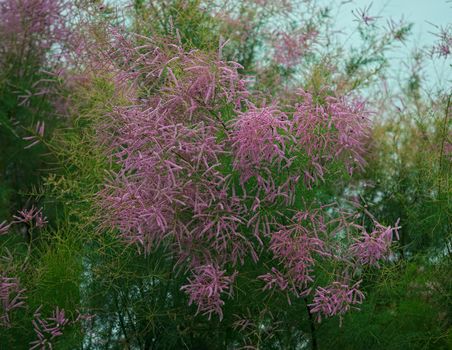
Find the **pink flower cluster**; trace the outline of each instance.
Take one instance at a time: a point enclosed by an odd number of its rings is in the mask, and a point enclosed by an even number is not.
[[[42,228],[43,227],[48,223],[47,218],[43,215],[42,210],[42,208],[38,209],[33,206],[29,209],[25,209],[18,211],[18,215],[14,215],[15,221],[14,219],[13,223],[24,223],[29,225],[30,226],[34,226],[38,228]]]
[[[141,87],[145,86],[159,88],[159,93],[152,102],[155,107],[158,102],[162,102],[160,108],[172,114],[173,119],[178,113],[181,121],[191,120],[195,111],[210,109],[221,101],[225,101],[238,107],[248,95],[245,80],[239,75],[238,70],[244,67],[235,62],[226,62],[218,58],[207,55],[195,50],[187,52],[177,45],[162,38],[157,43],[152,39],[140,36],[136,37],[142,44],[138,46],[134,45],[131,39],[127,38],[116,29],[111,29],[111,46],[104,56],[97,59],[99,66],[95,69],[102,69],[113,70],[116,74],[115,78],[117,85],[124,88],[126,86]]]
[[[28,58],[32,58],[44,59],[43,55],[51,49],[58,49],[53,44],[60,43],[70,35],[66,20],[65,14],[70,7],[70,3],[64,0],[6,0],[0,2],[0,66],[6,62],[1,62],[10,58],[10,55],[15,54],[14,58],[22,60]],[[22,71],[26,71],[24,66]]]
[[[278,32],[275,36],[274,42],[275,58],[276,62],[285,66],[291,67],[299,63],[303,57],[305,55],[311,51],[313,45],[316,41],[319,33],[315,29],[310,29],[302,33],[294,33]]]
[[[117,79],[135,84],[148,84],[148,78],[160,79],[159,94],[135,102],[132,107],[116,108],[99,130],[100,135],[121,167],[109,186],[100,193],[102,206],[109,215],[105,224],[120,228],[122,236],[131,243],[139,243],[147,253],[165,238],[171,236],[180,261],[191,255],[192,266],[215,259],[223,264],[225,258],[235,261],[240,260],[247,250],[247,242],[239,234],[238,227],[243,221],[241,216],[245,209],[236,196],[227,193],[228,177],[220,171],[221,163],[220,159],[225,153],[225,141],[219,143],[216,136],[221,132],[228,133],[227,126],[219,121],[219,112],[216,106],[221,103],[240,104],[246,94],[244,83],[237,73],[238,65],[219,61],[212,64],[210,58],[194,51],[186,52],[174,45],[158,47],[143,45],[140,50],[149,49],[148,55],[139,54],[139,50],[129,46],[127,41],[116,33],[119,38],[116,42],[117,48],[133,67],[123,70],[122,63],[118,69]],[[222,253],[229,249],[233,251],[230,255]],[[118,58],[115,53],[113,63]]]
[[[53,349],[53,345],[52,343],[57,338],[63,335],[63,330],[68,326],[75,324],[84,320],[90,320],[95,316],[87,314],[81,314],[79,311],[77,318],[72,320],[66,317],[64,309],[61,309],[57,306],[52,312],[52,316],[43,318],[41,311],[42,305],[34,312],[34,319],[32,320],[33,328],[37,338],[35,341],[30,342],[30,350],[37,349],[44,350],[49,349]]]
[[[347,261],[349,267],[353,271],[364,266],[374,266],[379,267],[379,262],[388,258],[391,252],[391,245],[395,239],[398,239],[398,231],[399,227],[397,222],[394,227],[388,226],[383,226],[374,220],[374,228],[371,233],[367,233],[363,226],[353,223],[346,225],[350,229],[355,228],[360,232],[361,236],[353,239],[356,242],[350,245],[347,253],[352,259],[345,257],[337,256],[341,262]],[[317,318],[320,322],[322,315],[329,317],[336,315],[341,316],[356,304],[361,304],[364,298],[364,294],[358,289],[360,282],[354,284],[353,286],[349,287],[349,277],[340,277],[340,281],[335,281],[330,285],[326,287],[317,287],[314,296],[310,311],[316,314]]]
[[[21,288],[18,278],[13,278],[5,276],[0,276],[0,326],[9,327],[11,323],[10,316],[11,311],[24,306],[25,302],[24,301],[25,297],[23,294],[25,290]]]
[[[310,293],[308,285],[313,282],[312,269],[315,263],[314,254],[318,254],[323,255],[324,242],[317,235],[318,228],[325,229],[324,225],[317,225],[322,222],[317,221],[316,213],[304,212],[300,212],[295,215],[294,219],[295,223],[280,230],[272,234],[269,246],[270,250],[286,271],[284,275],[272,267],[272,273],[260,276],[258,277],[267,283],[264,289],[269,289],[276,285],[283,291],[290,285],[290,289],[296,296],[304,296]]]
[[[65,318],[65,311],[56,307],[52,314],[52,316],[47,318],[43,318],[40,311],[41,307],[39,307],[34,314],[34,319],[32,322],[34,329],[36,335],[38,339],[30,343],[30,350],[40,348],[38,349],[44,350],[48,348],[51,349],[53,348],[51,341],[60,336],[63,335],[63,330],[65,326],[69,323],[69,319]]]
[[[235,275],[229,276],[225,275],[225,271],[221,271],[217,266],[209,265],[203,265],[194,269],[194,278],[188,280],[189,284],[182,286],[181,289],[185,291],[189,296],[189,304],[196,303],[197,305],[197,313],[207,314],[210,320],[212,313],[218,314],[221,320],[223,316],[222,309],[224,302],[221,298],[221,294],[225,293],[230,295],[232,292],[232,285],[234,281]]]
[[[309,305],[311,312],[316,313],[316,318],[320,323],[322,314],[328,317],[339,315],[341,316],[354,307],[353,305],[361,304],[364,298],[364,294],[360,291],[358,289],[360,282],[358,282],[351,286],[350,285],[338,282],[333,282],[332,284],[324,288],[318,287],[315,292],[312,304]]]
[[[274,167],[280,172],[282,167],[287,162],[286,153],[287,135],[289,124],[287,116],[279,111],[273,106],[261,108],[251,106],[247,111],[238,115],[237,119],[233,120],[231,140],[233,149],[234,161],[234,168],[239,171],[242,183],[244,183],[254,176],[258,178],[258,181],[262,181],[262,176],[258,173],[262,170],[268,175]]]
[[[305,91],[300,91],[303,102],[297,105],[293,118],[290,132],[296,140],[297,144],[309,158],[309,167],[304,172],[304,181],[309,188],[319,179],[323,180],[325,164],[339,160],[345,164],[349,173],[353,173],[355,167],[362,168],[365,163],[363,156],[365,149],[365,144],[369,131],[369,126],[368,112],[363,101],[356,99],[337,98],[332,96],[327,97],[324,104],[317,103],[311,94]]]
[[[368,265],[379,266],[379,261],[387,258],[390,252],[391,245],[394,239],[395,238],[399,239],[398,232],[397,222],[394,228],[390,226],[386,227],[377,223],[375,228],[370,234],[363,230],[362,236],[354,241],[356,242],[350,246],[350,251],[353,256],[355,256],[359,263],[363,265]]]
[[[281,291],[285,291],[289,286],[289,283],[285,275],[279,271],[279,270],[274,267],[272,267],[270,272],[260,276],[257,277],[264,282],[265,282],[265,286],[264,286],[263,290],[270,290],[276,287],[278,287]],[[294,288],[293,291],[298,292]]]

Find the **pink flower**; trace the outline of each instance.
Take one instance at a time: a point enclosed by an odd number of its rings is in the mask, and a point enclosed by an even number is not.
[[[217,266],[211,264],[200,266],[194,269],[194,278],[189,280],[189,284],[182,286],[181,289],[185,291],[189,296],[189,306],[193,303],[197,304],[197,313],[201,313],[208,316],[210,320],[212,314],[215,313],[219,315],[220,321],[223,317],[222,307],[225,303],[221,298],[221,294],[225,293],[231,296],[232,292],[232,284],[235,278],[236,274],[230,276],[226,276],[225,271],[221,271]]]
[[[34,206],[30,209],[31,210],[25,209],[18,211],[18,215],[14,215],[13,217],[17,220],[13,221],[16,223],[31,223],[36,213],[35,214],[36,207],[35,209]]]
[[[12,224],[9,224],[5,221],[4,221],[0,223],[0,236],[3,235],[7,234],[9,229],[11,225]]]
[[[438,26],[439,32],[440,33],[435,34],[439,39],[432,49],[432,54],[439,56],[437,57],[442,57],[446,58],[451,54],[452,50],[452,26],[446,26],[448,27],[440,28]]]
[[[46,217],[44,216],[42,212],[42,208],[38,210],[38,209],[33,206],[32,205],[31,209],[24,209],[20,211],[18,211],[18,215],[16,215],[12,216],[16,219],[13,223],[23,223],[27,224],[31,226],[33,225],[33,219],[34,221],[34,225],[39,228],[41,228],[45,226],[48,222]]]
[[[33,328],[37,339],[31,342],[30,343],[30,350],[39,348],[40,350],[53,349],[54,344],[51,343],[58,337],[62,336],[65,328],[78,322],[86,321],[92,319],[94,315],[82,314],[77,310],[78,317],[74,320],[67,318],[64,310],[56,306],[50,317],[43,317],[41,312],[42,304],[34,313],[34,318],[32,321]]]
[[[45,125],[45,123],[40,121],[38,121],[37,125],[36,123],[35,134],[33,135],[22,138],[27,141],[33,141],[33,142],[25,147],[23,148],[27,149],[30,148],[39,143],[44,135]]]
[[[377,16],[371,16],[369,13],[372,3],[371,3],[365,8],[356,10],[356,12],[352,10],[352,14],[355,16],[357,22],[362,23],[363,23],[367,26],[373,23],[376,19],[381,18]]]
[[[41,228],[45,226],[48,222],[46,217],[41,213],[43,212],[39,212],[35,217],[35,223],[36,227]]]

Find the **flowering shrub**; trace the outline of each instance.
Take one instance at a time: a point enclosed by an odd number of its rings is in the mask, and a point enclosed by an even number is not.
[[[135,0],[120,9],[101,1],[0,0],[0,228],[0,348],[53,348],[204,349],[241,348],[278,349],[307,348],[445,348],[450,315],[442,306],[448,302],[451,281],[447,281],[450,251],[449,217],[450,97],[447,93],[427,107],[420,86],[420,53],[407,87],[396,93],[389,83],[388,51],[407,39],[412,24],[388,19],[386,27],[371,5],[352,11],[362,43],[349,49],[334,26],[333,9],[312,0],[273,1]],[[450,28],[438,27],[437,41],[430,49],[431,56],[450,57]],[[97,316],[82,315],[78,309],[92,310]],[[344,1],[337,6],[346,8],[350,2]]]
[[[194,274],[182,288],[190,297],[189,302],[197,304],[198,313],[223,315],[221,293],[231,294],[235,275],[240,276],[246,260],[250,259],[256,264],[279,264],[268,273],[254,277],[265,282],[264,289],[272,289],[276,284],[283,293],[289,291],[297,297],[308,297],[315,282],[315,265],[330,260],[337,261],[339,268],[331,272],[339,278],[333,285],[344,285],[345,271],[367,264],[376,265],[378,261],[387,257],[392,239],[392,229],[388,228],[378,236],[378,249],[371,240],[353,242],[339,238],[344,229],[357,233],[356,215],[347,214],[341,219],[329,214],[328,210],[336,211],[342,216],[338,208],[327,206],[312,210],[303,203],[301,195],[309,192],[326,180],[327,176],[351,173],[365,164],[363,157],[369,125],[368,116],[363,102],[345,97],[324,96],[324,102],[306,91],[299,91],[300,102],[293,107],[278,108],[276,102],[268,106],[257,107],[237,70],[237,64],[220,61],[207,62],[213,59],[168,43],[133,46],[133,42],[113,31],[117,53],[109,60],[109,67],[115,67],[117,81],[136,87],[149,85],[149,75],[155,74],[159,81],[152,94],[138,98],[139,88],[129,96],[131,107],[117,107],[100,123],[99,136],[106,151],[119,166],[107,185],[99,194],[101,215],[104,226],[119,230],[119,235],[149,255],[162,244],[175,261],[175,269],[189,269]],[[313,307],[311,312],[323,312],[328,316],[344,313],[356,299],[346,297],[327,314],[321,307]],[[122,66],[122,57],[128,57],[131,67]],[[340,241],[351,247],[337,250]],[[229,74],[227,79],[217,74],[218,70]],[[377,223],[375,236],[383,227]],[[266,260],[270,251],[274,259]],[[365,296],[357,290],[360,300]],[[121,57],[119,65],[115,57]]]
[[[33,68],[32,62],[26,62],[25,59],[44,59],[44,55],[51,49],[55,49],[54,45],[65,41],[70,34],[69,28],[64,13],[70,7],[68,2],[59,0],[55,1],[47,0],[27,0],[23,1],[11,0],[5,0],[0,3],[0,37],[2,38],[0,46],[0,64],[4,65],[8,58],[18,58],[25,61],[21,62],[28,65],[23,67],[23,74],[28,69]]]

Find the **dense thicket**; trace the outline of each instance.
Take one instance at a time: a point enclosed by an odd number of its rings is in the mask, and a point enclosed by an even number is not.
[[[451,270],[451,92],[446,90],[427,90],[419,73],[422,63],[435,57],[450,60],[451,28],[442,28],[429,49],[415,54],[413,68],[399,81],[393,80],[390,56],[409,37],[412,24],[372,16],[370,7],[354,11],[359,42],[348,49],[335,27],[334,8],[312,0],[270,1],[136,0],[115,6],[96,1],[36,0],[0,0],[0,348],[11,349],[252,349],[447,349],[452,347]]]

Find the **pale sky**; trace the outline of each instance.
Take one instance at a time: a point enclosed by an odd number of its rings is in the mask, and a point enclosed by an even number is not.
[[[431,23],[441,27],[452,26],[452,0],[335,0],[316,0],[320,4],[332,4],[334,8],[340,5],[340,11],[337,15],[337,24],[339,28],[345,32],[350,31],[351,28],[356,28],[355,18],[352,13],[352,10],[367,8],[371,4],[369,15],[381,16],[376,23],[382,26],[386,26],[386,20],[390,18],[397,20],[403,17],[406,22],[410,22],[414,24],[412,34],[409,41],[406,46],[394,51],[391,56],[395,73],[399,71],[401,66],[407,62],[407,56],[415,48],[421,49],[426,47],[430,48],[435,42],[437,38],[431,33],[437,30]],[[452,56],[447,59],[439,58],[429,60],[424,72],[424,76],[428,79],[429,86],[440,86],[447,89],[452,87]],[[119,4],[129,1],[125,0],[106,0],[106,2]],[[356,37],[352,37],[348,42],[352,44]]]
[[[376,23],[384,27],[388,18],[392,18],[397,20],[403,17],[406,21],[414,24],[411,37],[407,45],[394,52],[394,65],[395,69],[406,60],[406,54],[415,48],[430,47],[435,43],[436,37],[431,33],[438,31],[431,23],[443,27],[452,26],[452,0],[358,0],[348,1],[334,0],[332,4],[336,4],[344,3],[338,15],[337,20],[338,26],[346,31],[349,27],[355,27],[355,18],[352,13],[352,10],[367,8],[371,4],[369,15],[381,16]],[[441,58],[434,59],[429,62],[423,74],[428,78],[430,86],[438,84],[446,88],[451,87],[452,79],[452,57],[447,59]],[[326,1],[326,3],[331,3],[331,1]]]

